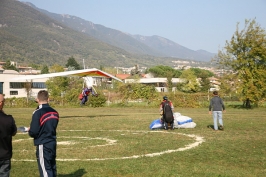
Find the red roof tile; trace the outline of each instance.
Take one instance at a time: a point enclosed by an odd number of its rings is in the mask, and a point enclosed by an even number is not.
[[[132,75],[128,74],[116,74],[115,76],[120,79],[123,80],[129,77],[130,76]]]

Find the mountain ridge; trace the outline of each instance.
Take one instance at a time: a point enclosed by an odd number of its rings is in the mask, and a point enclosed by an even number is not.
[[[140,65],[147,66],[153,65],[154,61],[152,60],[158,60],[166,64],[168,64],[161,59],[157,58],[135,56],[117,47],[108,44],[89,36],[74,30],[55,20],[54,20],[33,8],[25,4],[15,0],[1,0],[0,13],[1,13],[0,24],[0,37],[1,41],[0,48],[0,56],[1,60],[11,60],[25,65],[33,63],[38,64],[50,64],[57,63],[62,65],[67,63],[68,58],[73,56],[80,63],[82,63],[82,59],[85,59],[86,63],[89,67],[111,66],[134,66],[136,63]]]
[[[128,34],[121,32],[117,30],[109,29],[101,25],[97,26],[99,30],[93,32],[99,36],[101,36],[101,31],[108,31],[111,36],[118,37],[115,39],[131,39],[127,41],[129,47],[132,41],[134,44],[138,44],[140,49],[144,51],[144,54],[131,52],[107,43],[83,32],[80,32],[69,27],[60,21],[54,19],[26,4],[16,0],[1,0],[0,11],[1,18],[0,19],[0,59],[4,61],[9,60],[16,62],[22,65],[36,64],[41,65],[51,65],[56,64],[65,65],[69,57],[74,57],[79,64],[83,65],[83,60],[85,60],[86,67],[94,67],[98,68],[106,66],[113,67],[131,67],[137,65],[146,67],[150,67],[158,65],[162,65],[173,66],[172,61],[175,60],[184,60],[180,58],[166,57],[161,57],[160,54],[154,56],[146,54],[147,51],[154,52],[150,47],[141,43]],[[91,24],[95,29],[95,24],[91,23]],[[69,18],[67,14],[64,19]],[[111,41],[114,39],[110,37],[109,40]],[[136,50],[140,50],[136,46]]]
[[[131,53],[149,55],[161,57],[169,57],[200,61],[204,61],[208,62],[216,55],[205,50],[205,52],[199,52],[203,49],[195,51],[181,45],[163,37],[156,35],[150,36],[136,35],[132,35],[126,32],[122,32],[122,31],[106,27],[102,25],[98,24],[94,24],[93,22],[85,20],[79,17],[74,16],[67,14],[60,14],[52,13],[46,10],[40,9],[33,5],[34,4],[29,3],[35,8],[49,16],[54,19],[61,22],[67,26],[71,28],[84,33],[88,35],[98,39],[109,44],[120,48]],[[142,40],[146,38],[148,40]]]
[[[155,50],[160,50],[161,53],[168,57],[175,57],[192,60],[203,61],[209,61],[205,58],[210,58],[214,57],[215,54],[213,54],[204,50],[199,50],[195,51],[187,48],[170,40],[160,36],[155,35],[148,37],[150,36],[133,35],[134,38],[140,41],[141,41],[151,48]]]

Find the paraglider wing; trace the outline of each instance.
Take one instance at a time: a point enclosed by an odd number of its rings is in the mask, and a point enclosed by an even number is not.
[[[48,78],[62,76],[72,76],[89,77],[102,77],[111,78],[121,82],[123,81],[112,75],[98,69],[94,68],[91,69],[76,70],[70,71],[69,71],[53,73],[46,74],[34,75],[18,75],[18,77],[11,79],[14,80],[28,80],[44,78]]]

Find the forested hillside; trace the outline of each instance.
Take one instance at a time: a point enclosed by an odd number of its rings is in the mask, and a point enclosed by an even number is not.
[[[169,65],[172,58],[162,58],[150,56],[136,55],[131,54],[121,49],[102,42],[96,39],[71,29],[32,8],[27,5],[15,0],[0,0],[0,41],[1,39],[0,48],[0,60],[3,61],[10,60],[26,65],[31,63],[40,64],[46,64],[51,65],[55,63],[64,65],[69,57],[73,56],[78,62],[82,63],[83,58],[85,60],[86,66],[90,67],[111,66],[133,66],[136,64],[143,66],[153,66],[159,64]]]

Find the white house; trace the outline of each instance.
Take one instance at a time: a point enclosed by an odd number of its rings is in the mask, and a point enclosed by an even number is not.
[[[211,77],[209,78],[211,86],[210,91],[215,91],[216,89],[216,91],[220,90],[220,85],[222,84],[218,81],[220,80],[214,77]]]
[[[30,97],[36,97],[38,92],[41,90],[46,90],[46,86],[45,83],[49,78],[53,77],[62,76],[66,76],[71,75],[81,77],[84,79],[84,83],[88,87],[92,87],[102,83],[103,82],[105,82],[109,84],[112,83],[110,79],[114,79],[119,81],[122,82],[121,80],[107,73],[102,71],[95,68],[90,69],[78,70],[77,70],[54,73],[35,75],[29,75],[21,74],[16,71],[12,70],[6,70],[0,69],[0,93],[5,94],[6,99],[7,98],[16,97],[27,97],[27,92],[25,86],[26,83],[31,83],[31,88]],[[102,79],[105,78],[107,79]]]
[[[32,82],[32,89],[30,95],[30,96],[35,97],[36,97],[38,92],[41,90],[46,90],[46,86],[45,83],[47,79],[47,78],[38,79],[30,80],[25,80],[15,81],[11,80],[14,78],[23,77],[27,76],[21,74],[16,71],[12,70],[0,70],[0,93],[5,94],[5,98],[20,97],[27,97],[27,93],[25,89],[25,83],[30,82]]]
[[[168,92],[167,81],[168,83],[167,78],[143,78],[139,79],[125,79],[125,83],[140,83],[148,85],[152,85],[156,87],[154,88],[159,92]],[[172,80],[171,80],[174,86],[175,85],[178,83],[184,82],[181,80],[183,79],[177,78],[172,78]],[[174,89],[171,91],[175,91],[176,89],[176,87],[171,88]]]

